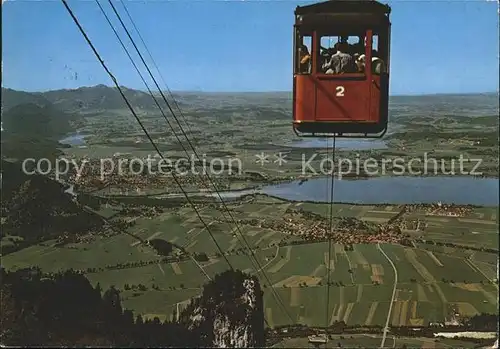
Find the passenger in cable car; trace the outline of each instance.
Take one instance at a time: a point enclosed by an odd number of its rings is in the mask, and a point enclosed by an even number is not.
[[[356,53],[355,55],[354,53],[354,57],[357,68],[357,72],[360,73],[364,73],[365,66],[363,61],[360,60],[360,55]]]
[[[375,50],[372,57],[372,73],[379,75],[385,72],[385,64],[382,59],[379,58],[374,55],[378,53]],[[362,54],[358,59],[357,63],[358,67],[363,67],[360,69],[364,70],[365,64],[365,58],[366,58],[364,54]]]
[[[323,68],[331,59],[334,54],[336,54],[337,50],[333,47],[331,48],[327,48],[321,47],[320,60],[319,66],[322,68],[322,73],[326,73],[324,72],[328,69]]]
[[[300,71],[303,73],[310,73],[311,67],[311,56],[308,49],[306,45],[302,44],[299,50],[300,50]]]
[[[349,47],[348,43],[342,41],[337,44],[337,51],[322,67],[326,74],[356,73],[357,69],[356,64],[353,57],[348,53]]]
[[[337,54],[339,52],[338,49],[339,45],[344,44],[348,45],[347,46],[347,47],[351,47],[350,46],[348,42],[349,37],[347,36],[341,36],[340,40],[336,43],[332,49],[335,52],[332,54]],[[345,52],[348,53],[350,52]]]

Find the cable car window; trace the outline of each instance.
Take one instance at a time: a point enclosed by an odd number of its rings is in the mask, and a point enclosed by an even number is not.
[[[372,50],[377,52],[378,54],[379,48],[378,39],[378,35],[374,34],[372,37]]]
[[[386,58],[384,54],[379,49],[379,37],[376,33],[372,37],[372,49],[371,53],[372,59],[371,57],[372,63],[372,74],[379,75],[386,73],[386,64],[385,62]],[[356,63],[360,70],[364,70],[365,66],[365,51],[361,55],[356,56]],[[363,50],[364,51],[364,47]]]
[[[312,66],[311,60],[312,44],[312,36],[304,35],[305,36],[298,35],[298,40],[296,46],[296,74],[310,74]]]
[[[379,39],[378,35],[373,35],[372,40],[372,73],[378,75],[379,75],[386,72],[384,57],[383,58],[379,49]]]
[[[319,52],[317,56],[319,58],[317,66],[318,73],[323,74],[364,73],[364,69],[361,65],[357,65],[356,60],[364,51],[364,34],[359,35],[343,35],[339,36],[325,35],[320,36],[320,43]]]

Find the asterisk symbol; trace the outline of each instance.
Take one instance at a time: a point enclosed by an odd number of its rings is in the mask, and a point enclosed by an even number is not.
[[[70,187],[65,190],[64,189],[64,193],[66,193],[72,196],[75,196],[74,189],[74,185],[70,185]]]
[[[287,163],[287,160],[285,160],[286,156],[287,155],[280,152],[276,155],[275,154],[276,160],[275,159],[274,163],[278,163],[279,166],[281,166],[286,163]]]
[[[269,162],[268,157],[270,157],[263,152],[260,152],[262,153],[256,155],[257,158],[256,163],[260,163],[262,167],[265,163]]]

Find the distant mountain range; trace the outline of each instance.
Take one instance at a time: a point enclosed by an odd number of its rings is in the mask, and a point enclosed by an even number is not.
[[[127,108],[117,88],[102,85],[87,87],[82,87],[75,89],[63,89],[44,92],[31,92],[19,91],[7,88],[2,88],[2,107],[4,111],[21,104],[33,104],[43,107],[51,104],[59,110],[67,112],[95,112],[107,110],[125,109]],[[291,92],[269,92],[227,93],[193,92],[174,92],[174,98],[179,105],[198,105],[200,102],[215,99],[219,100],[227,95],[227,105],[234,106],[234,102],[240,98],[244,98],[246,102],[262,102],[262,98],[283,101],[291,105]],[[148,92],[121,87],[125,95],[132,105],[139,110],[157,110],[157,106]],[[391,100],[395,102],[436,99],[448,98],[475,97],[480,96],[488,98],[499,98],[497,93],[468,94],[440,94],[416,96],[391,96]],[[170,94],[163,92],[167,99],[171,100]],[[156,99],[161,102],[161,97]],[[155,95],[160,96],[156,91]],[[159,104],[163,107],[163,102]]]
[[[116,109],[124,109],[126,106],[118,90],[104,85],[99,85],[91,87],[83,87],[71,90],[66,89],[43,92],[28,92],[12,90],[13,89],[2,88],[2,107],[4,111],[22,104],[34,104],[41,107],[52,105],[59,110],[67,112],[77,112],[94,111]],[[152,98],[148,93],[123,87],[124,94],[134,107],[142,109],[154,109],[156,106]]]

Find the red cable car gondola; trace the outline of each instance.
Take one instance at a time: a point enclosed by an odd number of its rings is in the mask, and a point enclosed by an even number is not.
[[[320,137],[377,138],[382,137],[387,130],[388,116],[390,40],[390,7],[376,1],[358,0],[333,0],[295,8],[294,40],[293,123],[294,131],[300,136]]]

